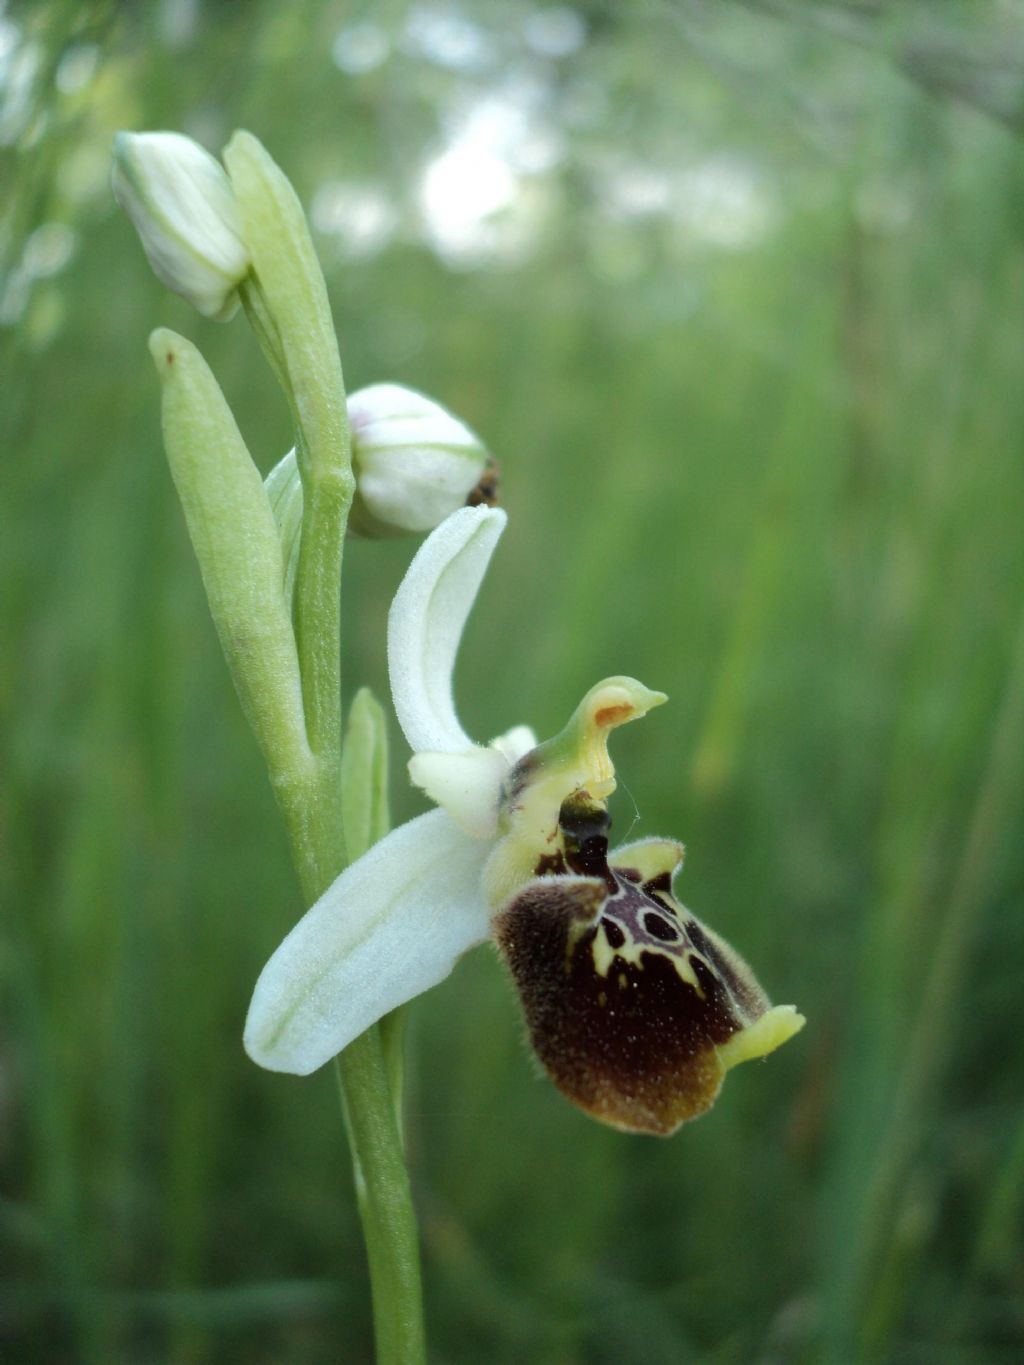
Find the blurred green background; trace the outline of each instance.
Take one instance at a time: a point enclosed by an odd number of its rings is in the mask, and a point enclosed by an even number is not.
[[[161,450],[147,331],[165,323],[196,339],[216,371],[263,470],[291,443],[285,410],[243,320],[211,325],[159,286],[108,191],[109,142],[116,128],[179,128],[217,151],[237,125],[261,136],[308,206],[330,286],[349,388],[392,378],[436,395],[483,434],[501,461],[510,524],[467,636],[457,687],[466,729],[483,739],[523,720],[552,733],[599,676],[626,671],[671,694],[671,705],[618,736],[617,835],[675,834],[690,848],[679,895],[748,957],[775,1000],[797,1002],[810,1022],[795,1043],[731,1076],[715,1111],[668,1142],[620,1136],[581,1117],[534,1073],[512,992],[488,949],[411,1009],[409,1142],[423,1235],[432,1360],[443,1362],[975,1365],[1024,1359],[1024,1048],[1021,1043],[1024,762],[1024,14],[1018,4],[844,0],[542,4],[475,0],[224,4],[166,0],[150,6],[34,3],[0,9],[2,427],[0,873],[3,918],[0,1059],[0,1357],[10,1362],[362,1362],[371,1358],[366,1276],[332,1075],[301,1081],[261,1073],[241,1054],[240,1027],[257,970],[301,908],[273,800],[223,667]],[[346,580],[347,679],[385,689],[382,620],[414,544],[352,543]],[[420,809],[393,726],[395,819]]]

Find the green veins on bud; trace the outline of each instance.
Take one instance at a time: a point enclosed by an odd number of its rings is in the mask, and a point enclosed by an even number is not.
[[[237,287],[250,268],[250,255],[243,237],[240,213],[229,180],[219,162],[196,142],[172,132],[120,133],[114,139],[112,182],[113,194],[135,225],[152,268],[165,285],[191,302],[202,314],[219,321],[227,321],[238,307]]]
[[[392,383],[377,383],[349,396],[348,407],[357,489],[352,515],[352,528],[361,534],[378,537],[431,530],[452,512],[467,504],[493,503],[496,484],[493,461],[474,432],[437,402],[411,389]]]
[[[348,396],[347,405],[357,486],[349,527],[354,533],[375,539],[430,529],[464,505],[493,505],[496,482],[493,464],[478,438],[440,405],[413,391],[394,384],[377,384]],[[279,461],[264,482],[281,538],[285,567],[285,596],[290,603],[298,554],[304,497],[294,448]]]

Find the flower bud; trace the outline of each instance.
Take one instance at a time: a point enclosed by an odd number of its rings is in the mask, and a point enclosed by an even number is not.
[[[236,288],[249,269],[250,257],[243,236],[240,215],[229,180],[218,161],[190,138],[171,132],[121,133],[115,136],[112,181],[114,196],[135,225],[154,272],[170,289],[186,298],[204,315],[224,322],[233,315],[238,303]]]
[[[441,405],[412,390],[395,384],[379,384],[357,391],[347,399],[357,491],[352,514],[352,528],[363,535],[381,536],[430,530],[466,503],[493,503],[496,484],[495,467],[478,437]]]

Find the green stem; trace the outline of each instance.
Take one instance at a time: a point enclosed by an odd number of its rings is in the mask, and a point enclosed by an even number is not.
[[[293,614],[305,727],[313,762],[302,772],[275,782],[306,904],[313,904],[347,864],[342,795],[340,588],[345,528],[354,490],[344,384],[326,287],[302,208],[288,180],[252,135],[238,131],[223,153],[251,252],[252,268],[240,291],[248,318],[291,407],[296,433],[296,458],[303,491],[301,538],[294,585]],[[388,1069],[377,1026],[352,1043],[337,1061],[369,1263],[379,1365],[417,1365],[425,1360],[416,1224]]]
[[[239,287],[243,306],[257,339],[289,402],[296,432],[298,465],[304,491],[300,548],[295,584],[294,623],[301,669],[304,710],[309,745],[321,766],[321,800],[327,804],[320,817],[341,827],[338,791],[341,749],[340,630],[339,604],[343,543],[353,491],[346,422],[332,435],[341,448],[310,451],[300,403],[288,371],[287,356],[259,280],[251,273]]]
[[[305,900],[312,905],[346,865],[341,776],[340,583],[344,535],[351,494],[350,481],[309,458],[280,343],[256,281],[241,291],[248,315],[268,359],[293,404],[303,481],[303,521],[295,585],[294,620],[307,733],[313,760],[299,773],[284,775],[274,781]],[[378,1365],[418,1365],[426,1360],[417,1226],[401,1137],[399,1102],[391,1076],[398,1074],[375,1025],[346,1049],[335,1061],[369,1266]]]
[[[286,367],[280,339],[266,300],[255,276],[250,272],[239,285],[239,295],[244,311],[263,352],[277,379],[282,390],[290,399],[291,389],[288,381]]]
[[[335,1064],[352,1156],[355,1184],[369,1265],[378,1365],[421,1365],[426,1359],[417,1227],[409,1179],[379,1026],[374,1025],[337,1058]],[[311,837],[293,843],[293,852],[306,900],[311,904],[330,882],[323,880],[323,866],[339,856],[341,824],[332,829],[316,818],[306,828]],[[285,813],[290,832],[299,813]],[[320,813],[306,806],[306,814],[313,817]]]
[[[313,759],[301,774],[272,777],[272,782],[285,825],[304,900],[311,906],[345,866],[345,851],[341,822],[337,812],[338,798],[331,790],[330,774],[322,760]]]
[[[376,1345],[379,1361],[416,1365],[426,1360],[417,1228],[408,1175],[388,1083],[388,1070],[379,1028],[376,1024],[338,1056],[335,1065],[353,1159],[357,1196],[367,1249],[372,1289]]]

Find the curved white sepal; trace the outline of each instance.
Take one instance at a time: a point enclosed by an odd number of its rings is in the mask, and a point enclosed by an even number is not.
[[[446,810],[453,821],[467,834],[476,839],[493,839],[497,831],[499,806],[503,782],[509,771],[510,764],[501,753],[491,748],[474,747],[457,753],[445,752],[419,752],[411,758],[408,766],[411,781],[423,790],[436,804]]]
[[[417,552],[391,605],[388,626],[388,663],[393,703],[402,730],[413,751],[455,752],[473,747],[457,719],[452,692],[452,674],[462,630],[507,517],[500,509],[476,507],[457,510],[434,530]]]
[[[488,910],[480,889],[480,876],[490,845],[468,838],[442,810],[434,810],[399,827],[343,872],[283,941],[264,968],[256,984],[244,1031],[244,1047],[253,1061],[270,1070],[308,1075],[344,1048],[384,1014],[443,980],[463,953],[488,937]]]

